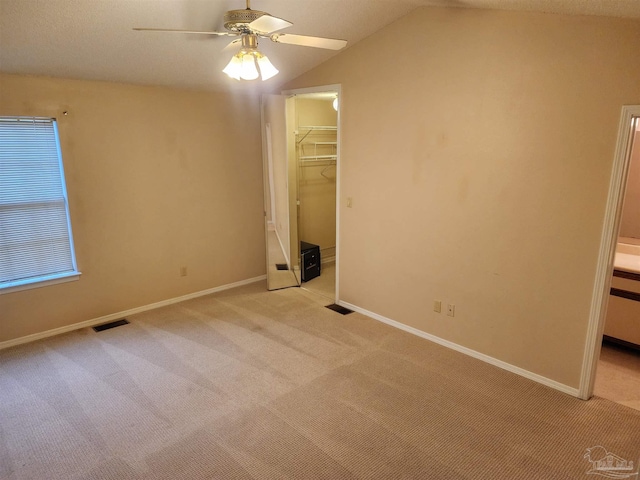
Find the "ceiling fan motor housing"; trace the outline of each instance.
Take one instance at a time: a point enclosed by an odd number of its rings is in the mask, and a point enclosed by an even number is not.
[[[227,12],[224,16],[224,28],[232,32],[239,33],[251,33],[251,30],[248,25],[259,18],[266,14],[265,12],[247,9],[241,10],[232,10]]]

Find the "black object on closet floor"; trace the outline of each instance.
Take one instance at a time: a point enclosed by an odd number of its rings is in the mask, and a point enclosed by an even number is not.
[[[321,275],[321,260],[320,249],[318,245],[313,244],[302,241],[300,242],[301,262],[301,279],[304,283]]]

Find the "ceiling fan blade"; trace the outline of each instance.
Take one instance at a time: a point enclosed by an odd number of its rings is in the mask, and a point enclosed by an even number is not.
[[[149,28],[141,28],[137,27],[132,30],[138,31],[142,31],[163,32],[172,33],[195,34],[208,35],[225,36],[229,36],[236,35],[228,32],[203,31],[186,30],[176,29],[171,29]]]
[[[339,50],[345,47],[348,44],[346,40],[333,39],[298,35],[292,34],[274,34],[270,36],[272,41],[279,43],[312,47],[335,50]]]
[[[272,16],[268,14],[264,14],[252,22],[248,25],[250,29],[256,32],[263,34],[269,34],[282,29],[287,28],[293,25],[292,23],[280,18]]]

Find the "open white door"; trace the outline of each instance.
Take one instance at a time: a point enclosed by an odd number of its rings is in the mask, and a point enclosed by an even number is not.
[[[265,208],[265,227],[267,255],[267,283],[270,290],[299,286],[299,279],[294,272],[299,269],[297,246],[297,228],[295,210],[292,206],[292,195],[295,208],[295,183],[290,180],[291,172],[295,172],[289,161],[290,156],[289,137],[287,126],[287,97],[283,95],[270,95],[264,94],[262,98],[263,169],[264,173]]]

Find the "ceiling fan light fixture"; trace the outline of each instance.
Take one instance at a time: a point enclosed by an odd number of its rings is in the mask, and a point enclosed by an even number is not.
[[[241,49],[230,61],[222,71],[230,77],[239,80],[253,80],[261,77],[263,81],[268,80],[279,73],[267,57],[258,51],[258,38],[267,38],[276,43],[311,47],[334,50],[340,50],[346,46],[346,40],[342,40],[301,35],[275,33],[292,26],[291,22],[271,15],[263,11],[251,10],[250,5],[250,0],[246,0],[247,9],[227,11],[224,16],[225,32],[176,29],[152,28],[144,28],[136,27],[132,30],[143,31],[166,32],[203,35],[240,37],[229,44],[225,49],[233,48],[241,42]]]
[[[264,81],[280,73],[273,65],[266,56],[261,53],[255,48],[243,48],[234,56],[223,70],[228,76],[237,80],[253,80],[260,78]]]

